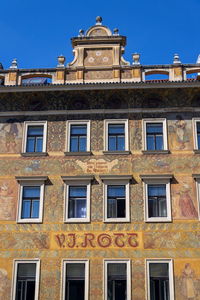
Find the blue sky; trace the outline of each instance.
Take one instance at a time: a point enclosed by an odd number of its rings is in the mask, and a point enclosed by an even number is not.
[[[102,16],[104,25],[106,25],[112,29],[119,28],[119,33],[127,36],[127,44],[124,57],[131,62],[131,53],[138,52],[141,54],[141,64],[168,64],[172,62],[174,53],[179,53],[182,63],[195,63],[200,50],[200,0],[150,0],[126,0],[122,1],[104,0],[95,1],[65,0],[58,1],[52,0],[6,0],[1,2],[0,33],[0,60],[5,68],[8,68],[12,59],[17,57],[19,68],[55,67],[57,64],[57,56],[61,54],[66,55],[66,63],[70,62],[73,58],[70,37],[77,36],[80,28],[86,29],[95,24],[95,19],[97,15]]]

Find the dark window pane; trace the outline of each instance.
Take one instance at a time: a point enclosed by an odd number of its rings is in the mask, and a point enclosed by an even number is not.
[[[169,300],[169,271],[168,267],[169,267],[167,263],[151,263],[149,264],[150,282],[150,299],[153,300]]]
[[[123,185],[116,186],[118,185],[111,186],[113,185],[108,185],[107,190],[108,188],[108,197],[125,197],[125,186]]]
[[[43,133],[44,127],[42,126],[28,126],[27,137],[26,153],[27,152],[42,152],[43,144]]]
[[[33,200],[32,203],[32,212],[31,217],[34,218],[39,218],[39,200]]]
[[[111,151],[121,151],[125,150],[125,125],[123,124],[112,124],[108,125],[108,150]]]
[[[147,130],[147,133],[157,133],[155,134],[163,133],[163,124],[161,123],[147,123],[147,128],[146,126]]]
[[[120,263],[119,264],[115,263],[113,263],[108,264],[108,280],[107,284],[108,290],[108,296],[107,294],[108,300],[126,300],[127,298],[127,280],[126,275],[127,271],[126,268],[126,264]]]
[[[167,217],[167,211],[166,192],[166,185],[148,185],[148,213],[150,218],[153,217]]]
[[[114,186],[108,185],[107,188],[107,217],[110,218],[125,218],[126,214],[125,210],[126,210],[125,191],[125,186]]]
[[[39,216],[40,195],[40,187],[37,186],[33,187],[25,186],[23,187],[22,202],[22,209],[21,218],[38,218]]]
[[[69,189],[69,198],[68,213],[68,217],[71,218],[86,218],[87,210],[86,212],[86,207],[87,187],[85,186],[70,186]]]
[[[35,140],[33,137],[28,137],[27,140],[27,144],[26,151],[29,152],[34,152]]]
[[[199,150],[200,148],[200,134],[197,135],[198,148]]]
[[[31,201],[29,200],[23,200],[22,207],[22,214],[21,218],[30,218],[31,206]]]
[[[87,150],[87,126],[85,125],[71,125],[70,134],[70,151],[73,152],[83,152]]]
[[[66,283],[65,300],[83,300],[86,298],[84,297],[85,291],[85,264],[81,264],[75,263],[77,264],[71,263],[66,265]]]
[[[111,134],[124,134],[125,129],[124,124],[110,124],[108,127],[108,133]]]
[[[147,150],[163,150],[163,124],[161,123],[147,123],[146,126],[146,136],[147,146]]]
[[[17,276],[16,289],[16,300],[34,300],[35,296],[35,284],[36,268],[36,264],[32,263],[20,263],[22,264],[18,264]]]

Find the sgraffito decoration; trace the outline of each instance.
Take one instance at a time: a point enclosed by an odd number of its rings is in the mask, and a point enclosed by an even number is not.
[[[60,232],[58,233],[52,233],[51,238],[51,247],[54,249],[72,249],[83,248],[81,249],[90,248],[94,249],[105,248],[130,248],[132,249],[137,248],[141,248],[142,244],[142,232],[108,232],[100,232],[96,233],[92,232],[82,233],[68,233]]]

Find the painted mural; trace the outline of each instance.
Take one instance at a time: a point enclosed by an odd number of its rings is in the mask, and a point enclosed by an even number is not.
[[[22,147],[21,142],[22,144],[22,125],[21,123],[17,123],[18,120],[14,119],[7,119],[5,123],[1,123],[0,126],[0,152],[3,153],[17,153],[21,152]]]
[[[17,196],[18,198],[18,186],[15,180],[6,180],[0,179],[0,220],[16,220]]]

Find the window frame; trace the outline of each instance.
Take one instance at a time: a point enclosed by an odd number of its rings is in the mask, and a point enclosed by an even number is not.
[[[61,284],[62,288],[61,295],[61,300],[65,300],[66,284],[66,265],[71,263],[84,264],[85,264],[85,295],[84,300],[89,300],[89,260],[85,259],[64,259],[62,260],[61,279]]]
[[[146,287],[147,285],[146,294],[146,299],[149,300],[150,300],[150,269],[149,267],[150,263],[160,263],[160,264],[164,263],[168,263],[169,267],[169,288],[170,300],[174,300],[174,277],[173,264],[173,260],[171,259],[167,259],[163,258],[165,259],[145,259],[146,263],[145,265],[147,266],[145,267],[146,273],[146,277],[145,275],[146,281]]]
[[[43,221],[43,216],[44,198],[45,186],[45,182],[47,179],[46,175],[45,177],[16,177],[17,182],[18,180],[19,186],[18,200],[17,215],[17,223],[42,223]],[[21,216],[22,212],[23,192],[23,188],[27,186],[39,186],[40,188],[40,194],[39,213],[39,217],[37,218],[22,218]]]
[[[42,153],[46,153],[47,145],[47,121],[25,121],[24,124],[23,136],[22,149],[22,153],[28,154],[30,155],[34,155],[35,153],[39,154]],[[40,152],[28,152],[26,151],[27,141],[28,127],[31,126],[43,126],[43,144],[42,151]]]
[[[192,177],[195,179],[196,183],[195,181],[196,189],[197,200],[198,204],[197,202],[198,208],[198,220],[200,220],[200,174],[192,174]]]
[[[90,138],[91,132],[90,134],[91,128],[90,130],[91,125],[91,121],[89,120],[67,120],[66,125],[67,130],[66,131],[66,152],[69,153],[84,153],[90,152],[91,145]],[[86,151],[77,152],[75,151],[70,151],[70,142],[71,136],[70,131],[71,133],[71,126],[73,125],[86,125],[86,142]]]
[[[87,176],[62,176],[62,178],[64,182],[64,221],[66,223],[89,223],[91,219],[91,208],[90,210],[91,202],[91,182],[93,178],[93,176],[88,175],[90,176],[85,175]],[[70,218],[68,217],[69,199],[69,187],[72,186],[85,186],[87,187],[86,200],[86,218]]]
[[[111,263],[126,263],[127,267],[127,272],[126,276],[127,284],[127,299],[125,300],[131,300],[131,293],[132,295],[131,288],[131,260],[129,259],[104,259],[104,264],[103,281],[104,299],[104,300],[108,300],[107,298],[107,294],[108,286],[107,288],[108,276],[108,264]]]
[[[159,175],[141,175],[140,177],[142,178],[143,182],[143,187],[144,207],[144,218],[145,222],[170,222],[172,221],[171,202],[171,192],[170,179],[174,176],[170,175],[165,175],[161,174]],[[148,215],[148,206],[149,208],[148,201],[148,185],[163,185],[163,183],[166,187],[166,201],[167,213],[167,217],[154,217],[150,218]]]
[[[142,124],[143,140],[142,138],[143,146],[143,151],[150,152],[161,152],[168,151],[168,144],[167,127],[167,122],[166,118],[147,118],[149,119],[144,119],[142,120]],[[163,125],[163,149],[157,150],[148,150],[147,147],[147,134],[146,127],[148,123],[152,124],[153,123],[162,123]]]
[[[40,259],[36,258],[32,259],[14,259],[13,262],[13,269],[12,282],[12,286],[11,290],[12,300],[15,300],[16,298],[16,291],[17,277],[18,265],[21,263],[26,263],[28,264],[32,263],[36,264],[35,284],[35,295],[34,300],[38,300],[39,298],[39,292],[40,274]]]
[[[194,147],[194,151],[196,152],[200,152],[200,148],[198,148],[198,144],[197,133],[197,123],[200,123],[200,118],[194,118],[192,119],[193,127],[193,135]]]
[[[104,151],[109,152],[119,153],[127,151],[129,151],[129,132],[128,119],[105,119],[104,122]],[[108,126],[112,124],[122,124],[124,125],[125,145],[125,149],[123,150],[109,150],[108,147]]]
[[[122,223],[124,222],[125,223],[130,222],[130,181],[132,177],[132,176],[127,175],[117,176],[109,176],[104,175],[100,176],[103,182],[103,219],[105,223],[118,223],[118,222]],[[125,205],[126,209],[125,218],[108,218],[107,215],[108,210],[107,207],[108,207],[107,202],[107,186],[110,185],[114,185],[118,186],[121,185],[125,185]]]

